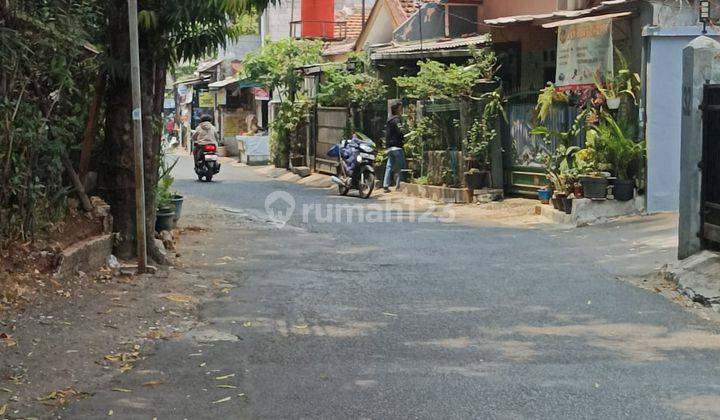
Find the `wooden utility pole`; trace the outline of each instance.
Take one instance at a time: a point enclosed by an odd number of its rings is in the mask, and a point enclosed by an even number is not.
[[[132,96],[133,107],[132,116],[134,131],[134,155],[136,210],[136,238],[138,269],[138,273],[144,273],[147,269],[147,242],[145,208],[144,173],[143,143],[142,122],[140,65],[137,0],[128,0],[129,30],[130,41]]]

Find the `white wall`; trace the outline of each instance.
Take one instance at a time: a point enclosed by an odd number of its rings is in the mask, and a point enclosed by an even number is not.
[[[365,43],[362,48],[373,45],[387,43],[392,41],[393,29],[393,23],[388,9],[383,5],[379,11],[375,21],[372,27],[373,30],[368,33]]]
[[[647,191],[647,212],[652,213],[679,210],[681,124],[682,96],[682,52],[685,46],[700,33],[698,27],[676,27],[663,29],[657,28],[646,29],[645,36],[649,41],[649,54],[647,66],[647,126],[646,130],[648,178]]]
[[[292,5],[293,0],[282,1],[275,5],[269,4],[262,16],[261,21],[261,35],[264,40],[268,36],[270,40],[275,41],[289,37],[290,31],[290,24],[291,20],[300,20],[300,0],[294,0],[295,5],[293,13]]]

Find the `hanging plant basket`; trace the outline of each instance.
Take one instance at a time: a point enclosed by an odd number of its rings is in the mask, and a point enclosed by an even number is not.
[[[611,98],[607,98],[606,102],[609,109],[612,110],[618,110],[621,104],[621,98],[619,97],[609,97]]]

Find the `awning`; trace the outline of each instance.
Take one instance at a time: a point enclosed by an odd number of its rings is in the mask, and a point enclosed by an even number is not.
[[[491,38],[489,34],[485,34],[475,36],[462,38],[442,39],[424,40],[423,42],[415,41],[409,43],[395,44],[391,46],[379,48],[371,54],[372,60],[425,58],[440,57],[467,56],[469,51],[466,47],[477,45],[483,45],[489,43]]]
[[[228,78],[224,80],[211,83],[208,86],[209,89],[217,89],[224,88],[228,86],[239,82],[240,81],[236,78]]]
[[[219,58],[208,62],[203,63],[198,66],[197,72],[200,73],[208,72],[210,70],[222,63],[224,60],[223,58]]]
[[[210,77],[194,77],[190,78],[179,80],[174,83],[174,86],[183,85],[192,85],[204,83],[208,81]]]
[[[578,23],[579,18],[592,17],[603,14],[605,18],[609,14],[633,11],[641,4],[640,0],[608,0],[602,2],[597,6],[591,8],[578,10],[562,10],[547,14],[529,15],[511,16],[494,19],[485,20],[484,23],[493,26],[502,26],[518,24],[533,24],[542,26],[560,21],[572,20],[575,21],[564,24]]]
[[[629,11],[627,12],[615,13],[575,19],[571,19],[558,21],[545,24],[542,25],[543,28],[553,28],[575,24],[591,22],[603,20],[607,19],[611,19],[625,17],[629,16],[634,13]]]
[[[235,87],[239,88],[262,87],[262,84],[249,79],[239,79],[233,77],[220,81],[211,83],[208,85],[208,89],[215,90],[228,87],[232,85],[238,85]]]

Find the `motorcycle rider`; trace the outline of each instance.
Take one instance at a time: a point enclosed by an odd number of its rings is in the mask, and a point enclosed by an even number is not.
[[[219,133],[213,124],[213,117],[206,114],[200,118],[200,123],[192,137],[193,148],[192,148],[195,161],[197,162],[199,154],[197,148],[205,145],[212,144],[218,146],[217,138]]]

